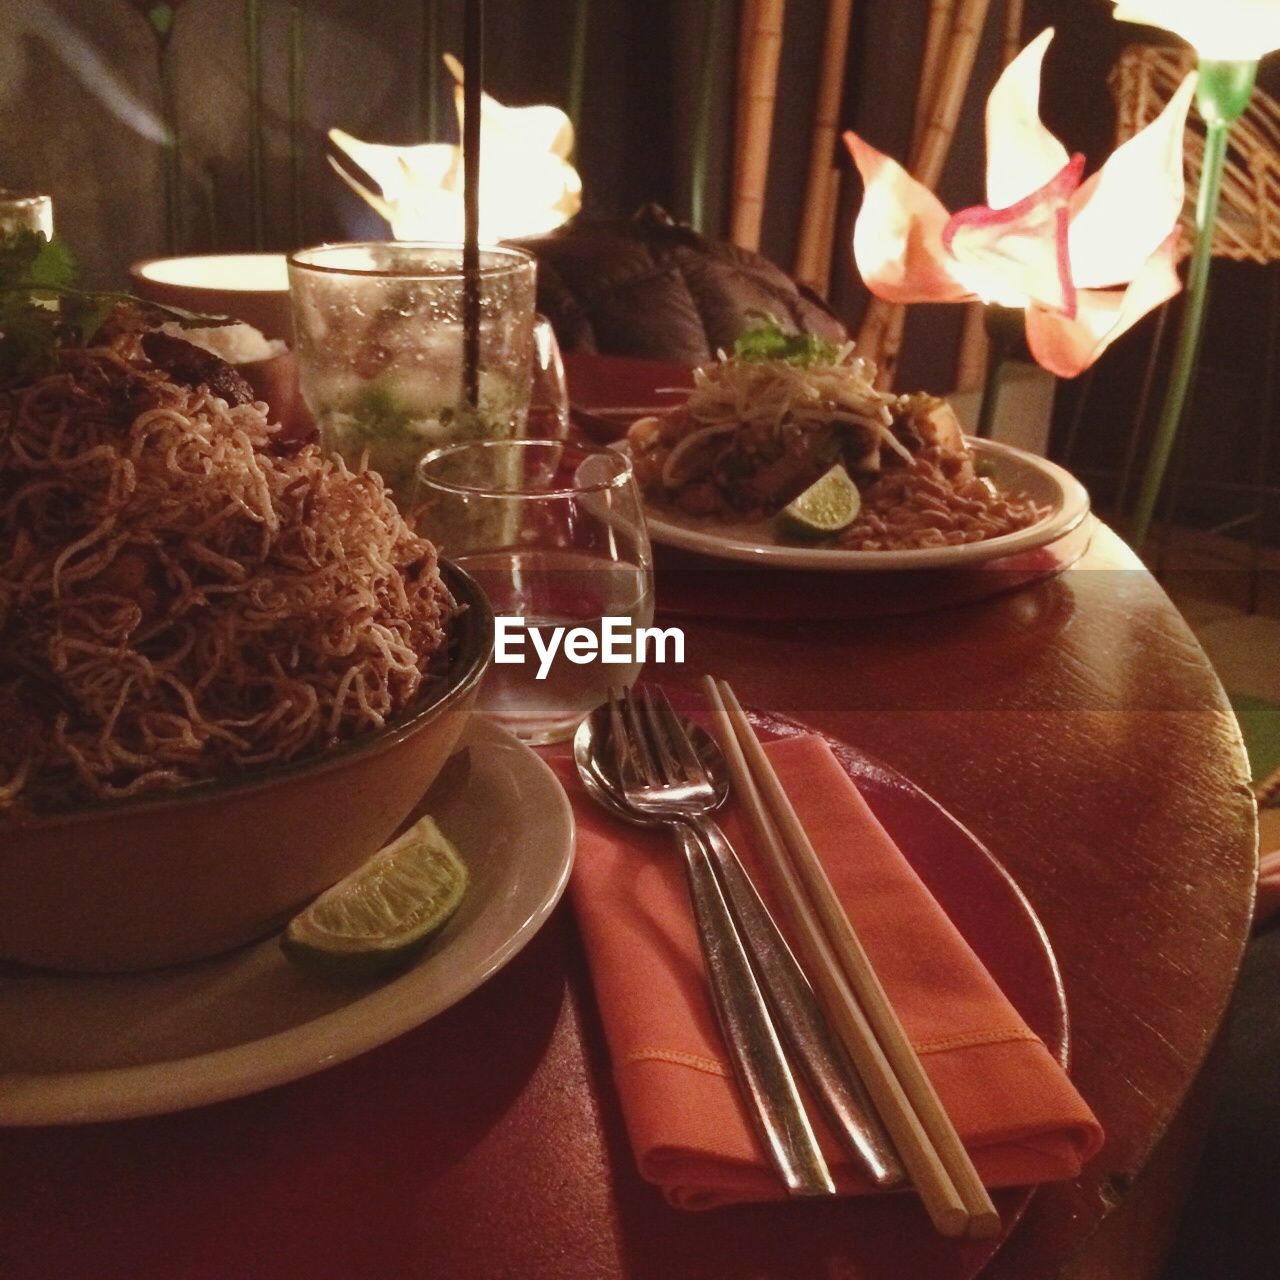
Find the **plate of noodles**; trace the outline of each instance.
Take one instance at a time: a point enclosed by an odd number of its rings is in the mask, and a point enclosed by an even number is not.
[[[14,274],[46,281],[59,260],[58,246],[34,234],[0,260],[0,287],[7,299],[0,321],[0,900],[0,958],[61,971],[126,972],[196,961],[270,935],[309,900],[354,870],[391,837],[435,779],[464,730],[492,652],[494,620],[483,591],[408,523],[377,473],[327,456],[310,440],[289,436],[234,366],[199,341],[200,324],[128,301],[26,284]]]
[[[926,394],[896,395],[874,387],[874,368],[855,354],[852,342],[838,346],[811,335],[788,335],[768,321],[743,333],[733,352],[694,370],[694,388],[678,407],[635,420],[618,446],[631,455],[653,541],[704,555],[783,568],[877,571],[973,565],[1029,551],[1064,537],[1087,517],[1090,502],[1083,485],[1058,465],[1009,445],[967,437],[946,400]],[[842,470],[855,489],[855,518],[826,536],[796,531],[783,509],[832,469]]]
[[[66,1123],[170,1110],[277,1084],[363,1051],[444,1010],[506,962],[538,929],[562,892],[573,854],[569,802],[548,767],[516,740],[470,715],[493,649],[493,614],[481,589],[411,526],[376,472],[348,465],[284,429],[234,365],[201,340],[201,319],[76,290],[65,281],[65,250],[35,234],[10,242],[0,266],[0,714],[0,1124]],[[294,968],[281,949],[279,930],[306,903],[361,865],[426,805],[467,864],[471,883],[454,917],[404,971],[383,980],[334,981]]]
[[[458,752],[422,802],[468,863],[469,887],[455,915],[409,968],[381,978],[331,980],[300,969],[287,960],[276,936],[200,962],[128,974],[57,974],[0,963],[0,1125],[76,1124],[163,1113],[241,1096],[312,1074],[381,1045],[451,1007],[512,959],[540,929],[565,889],[572,862],[573,821],[567,798],[551,770],[533,751],[484,719],[470,720]]]

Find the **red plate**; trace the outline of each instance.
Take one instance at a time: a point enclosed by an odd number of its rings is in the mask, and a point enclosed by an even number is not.
[[[897,1195],[737,1208],[696,1214],[673,1210],[635,1172],[581,953],[566,907],[553,922],[505,972],[440,1018],[358,1059],[267,1093],[178,1115],[78,1128],[0,1131],[0,1257],[6,1280],[89,1280],[119,1275],[135,1280],[276,1280],[296,1276],[394,1276],[407,1280],[485,1280],[511,1274],[530,1280],[684,1280],[749,1277],[753,1280],[972,1280],[1001,1242],[953,1242],[936,1236],[915,1199]],[[910,782],[844,743],[832,747],[886,828],[1028,1024],[1065,1066],[1069,1050],[1065,1001],[1049,941],[1019,889],[977,839]],[[1005,1190],[994,1196],[1008,1232],[1030,1200],[1031,1190]],[[811,731],[793,720],[757,716],[766,738]]]
[[[948,1241],[935,1234],[917,1200],[900,1195],[882,1195],[830,1202],[786,1203],[688,1215],[651,1201],[627,1230],[638,1250],[635,1274],[644,1276],[749,1275],[755,1280],[800,1280],[819,1275],[839,1276],[841,1280],[970,1280],[985,1267],[1020,1218],[1035,1190],[1030,1188],[993,1192],[1005,1231],[996,1241]],[[978,838],[905,777],[847,744],[822,733],[879,820],[1017,1010],[1065,1069],[1069,1062],[1069,1033],[1065,991],[1046,933],[1018,886]],[[798,721],[753,710],[749,713],[763,740],[819,732]],[[672,700],[685,715],[704,721],[701,697],[672,688]],[[709,1269],[702,1273],[679,1260],[700,1257]]]

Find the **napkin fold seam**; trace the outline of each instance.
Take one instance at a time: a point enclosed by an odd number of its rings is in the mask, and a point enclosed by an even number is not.
[[[967,1033],[930,1041],[912,1042],[916,1052],[922,1055],[934,1055],[959,1049],[1004,1043],[1027,1042],[1044,1045],[1042,1039],[1027,1028],[1007,1028],[988,1031]],[[622,1059],[621,1065],[652,1061],[659,1061],[688,1067],[706,1074],[730,1079],[730,1069],[719,1060],[682,1051],[650,1046],[630,1050]]]
[[[1026,1041],[1043,1044],[1042,1039],[1027,1027],[978,1031],[918,1042],[912,1041],[912,1046],[918,1054],[935,1054],[957,1049],[992,1044]]]
[[[644,1062],[659,1061],[674,1065],[686,1066],[703,1073],[724,1078],[730,1078],[729,1068],[718,1060],[677,1050],[670,1050],[654,1047],[645,1047],[629,1051],[622,1060],[621,1066]]]

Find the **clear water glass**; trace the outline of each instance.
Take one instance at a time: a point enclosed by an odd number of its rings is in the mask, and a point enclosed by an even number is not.
[[[540,314],[535,320],[527,436],[536,439],[563,440],[569,435],[570,417],[570,402],[563,359],[552,325]]]
[[[321,446],[358,467],[363,461],[379,471],[401,503],[411,498],[416,464],[430,450],[460,439],[525,437],[534,357],[535,260],[519,249],[487,246],[480,250],[479,299],[478,405],[468,404],[464,382],[464,277],[460,244],[420,242],[372,242],[316,246],[293,253],[288,261],[295,344],[304,399],[319,428]]]
[[[533,745],[569,738],[582,718],[605,700],[609,687],[630,686],[642,666],[635,658],[634,632],[653,621],[653,557],[629,458],[619,452],[586,450],[563,442],[522,440],[461,443],[432,452],[420,463],[415,508],[417,526],[447,557],[479,581],[499,618],[514,618],[524,662],[492,664],[479,693],[479,710]],[[534,627],[548,650],[556,627],[566,629],[553,656],[540,655],[528,631]],[[577,661],[564,642],[572,629],[578,629],[577,656],[581,659],[595,642],[595,660]],[[611,663],[601,660],[607,618],[616,637]]]

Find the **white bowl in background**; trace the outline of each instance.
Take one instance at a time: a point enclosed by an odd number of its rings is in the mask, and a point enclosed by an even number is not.
[[[292,331],[286,255],[274,253],[234,253],[157,258],[135,262],[129,270],[135,293],[148,300],[206,315],[232,316],[258,328],[267,338],[291,341]]]

